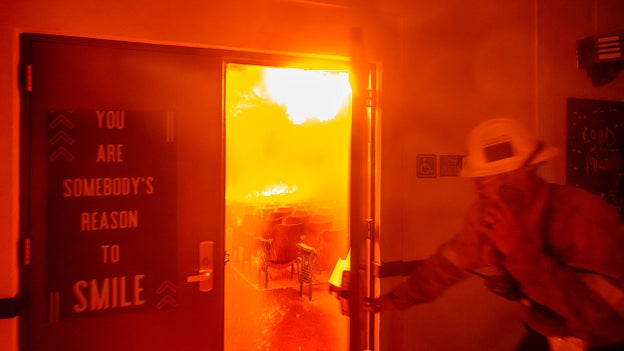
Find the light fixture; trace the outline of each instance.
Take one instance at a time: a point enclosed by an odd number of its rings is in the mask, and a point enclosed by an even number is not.
[[[606,34],[596,35],[584,38],[577,41],[577,60],[578,68],[583,68],[587,69],[587,73],[590,77],[594,86],[599,86],[607,84],[614,80],[624,65],[624,29],[618,31]]]

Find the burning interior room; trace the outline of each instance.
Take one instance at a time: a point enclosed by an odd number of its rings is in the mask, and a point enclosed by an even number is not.
[[[226,141],[226,249],[230,254],[226,269],[225,307],[226,311],[226,350],[238,350],[255,345],[263,349],[310,348],[321,350],[346,350],[347,319],[341,315],[338,302],[330,293],[328,280],[337,262],[345,257],[348,251],[347,216],[349,181],[350,110],[350,87],[347,72],[268,67],[256,65],[229,63],[226,72],[226,108],[225,119]],[[328,337],[336,342],[319,344]],[[288,322],[289,328],[279,327]]]

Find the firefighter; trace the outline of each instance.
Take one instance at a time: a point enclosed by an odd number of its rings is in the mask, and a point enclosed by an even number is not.
[[[487,287],[495,293],[519,304],[523,323],[528,331],[516,349],[524,351],[557,350],[624,350],[624,232],[618,211],[600,197],[580,188],[566,185],[550,184],[537,175],[536,166],[557,156],[557,150],[538,141],[524,126],[512,119],[496,118],[477,125],[468,135],[466,163],[460,175],[473,179],[477,200],[467,211],[462,229],[414,270],[404,281],[389,292],[371,300],[365,309],[375,312],[392,309],[405,309],[415,304],[433,301],[454,284],[473,275],[483,278]]]

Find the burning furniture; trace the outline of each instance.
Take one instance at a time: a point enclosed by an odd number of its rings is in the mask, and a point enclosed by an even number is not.
[[[301,223],[291,224],[279,223],[268,235],[268,237],[258,237],[258,249],[257,253],[258,261],[258,281],[261,281],[262,275],[264,275],[264,286],[267,287],[269,279],[269,268],[280,270],[290,268],[291,272],[290,277],[292,281],[294,274],[295,264],[299,257],[299,244],[304,233],[304,225]]]

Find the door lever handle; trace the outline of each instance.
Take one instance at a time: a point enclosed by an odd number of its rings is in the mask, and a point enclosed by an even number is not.
[[[211,272],[207,272],[201,273],[200,271],[200,274],[196,275],[192,275],[187,277],[187,282],[201,282],[205,281],[213,279],[212,278],[212,276]]]
[[[199,274],[193,275],[187,277],[187,282],[191,283],[195,282],[199,282],[199,290],[203,292],[207,292],[213,290],[213,261],[214,243],[211,241],[201,241],[199,247]]]

